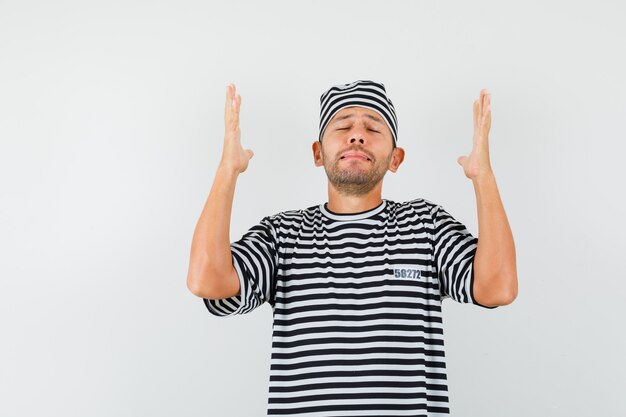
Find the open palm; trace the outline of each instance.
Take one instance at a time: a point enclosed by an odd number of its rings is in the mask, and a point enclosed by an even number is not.
[[[236,88],[234,84],[229,84],[227,88],[224,119],[225,123],[225,131],[223,152],[220,165],[237,173],[242,173],[247,169],[249,161],[255,153],[250,149],[243,149],[240,141],[241,133],[239,123],[239,118],[241,102],[241,96],[236,93]]]
[[[471,153],[467,156],[461,156],[456,161],[463,167],[466,178],[475,179],[484,174],[491,174],[492,170],[490,162],[488,138],[491,122],[490,94],[486,89],[482,89],[479,98],[475,100],[473,106],[474,122],[473,145]]]

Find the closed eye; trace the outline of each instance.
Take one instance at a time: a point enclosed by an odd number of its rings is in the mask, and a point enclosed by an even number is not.
[[[381,132],[371,129],[367,129],[369,130],[376,133],[380,133]],[[337,128],[339,129],[335,129],[338,130],[348,130],[348,128]]]

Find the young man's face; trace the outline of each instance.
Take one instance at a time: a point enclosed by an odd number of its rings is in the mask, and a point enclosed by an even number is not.
[[[352,195],[365,194],[375,187],[382,179],[389,168],[394,172],[402,161],[404,152],[401,147],[393,148],[393,138],[392,133],[380,114],[368,108],[360,107],[347,107],[336,113],[324,131],[321,143],[317,140],[313,145],[314,158],[316,166],[324,165],[329,181],[339,190]],[[359,155],[346,155],[346,153],[355,153]]]

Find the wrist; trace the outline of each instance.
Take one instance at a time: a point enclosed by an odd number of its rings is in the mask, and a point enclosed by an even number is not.
[[[475,185],[479,185],[495,183],[495,176],[493,172],[494,171],[489,170],[484,172],[483,172],[473,178],[472,179],[472,180]]]
[[[237,170],[227,165],[219,163],[217,170],[217,174],[224,175],[230,177],[238,177],[239,173]]]

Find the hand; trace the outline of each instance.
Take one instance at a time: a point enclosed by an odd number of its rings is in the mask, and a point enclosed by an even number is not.
[[[474,121],[473,147],[469,156],[461,156],[456,161],[463,167],[465,176],[473,180],[483,175],[489,175],[493,174],[490,162],[489,151],[488,137],[491,121],[490,94],[486,89],[482,89],[480,93],[479,99],[475,100],[473,105]]]
[[[225,129],[224,146],[220,166],[238,173],[242,173],[247,169],[248,163],[254,154],[251,149],[244,150],[240,142],[240,135],[239,119],[241,100],[241,96],[236,93],[236,88],[234,84],[229,84],[227,87],[225,110]]]

